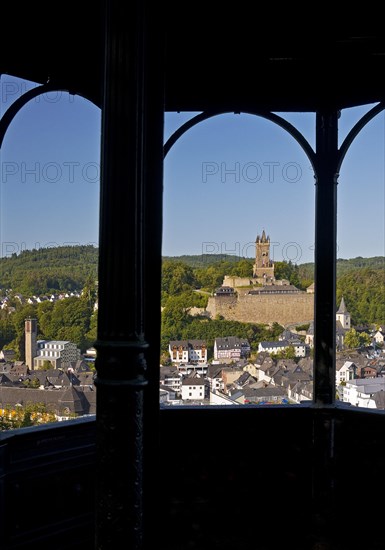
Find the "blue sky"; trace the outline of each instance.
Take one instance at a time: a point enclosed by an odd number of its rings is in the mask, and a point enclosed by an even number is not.
[[[255,237],[264,229],[271,239],[273,258],[277,261],[284,259],[299,263],[313,261],[314,225],[314,177],[309,161],[298,144],[283,130],[262,118],[244,114],[228,114],[208,120],[188,131],[172,148],[166,158],[164,169],[164,204],[163,253],[170,256],[209,253],[236,254],[253,257]],[[84,99],[63,92],[40,97],[27,104],[15,118],[6,135],[1,153],[0,224],[1,256],[27,249],[68,244],[98,244],[100,141],[100,110]],[[344,161],[339,178],[338,195],[338,258],[384,255],[384,139],[385,135],[384,114],[367,125],[353,144]],[[27,89],[35,85],[3,74],[0,84],[0,114]],[[314,147],[314,113],[280,114],[294,124]],[[340,142],[354,124],[370,106],[342,111],[340,121]],[[196,113],[167,113],[165,120],[165,140],[185,121]]]

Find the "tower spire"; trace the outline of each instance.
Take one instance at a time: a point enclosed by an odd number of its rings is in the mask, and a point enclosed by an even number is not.
[[[342,296],[339,308],[337,312],[339,314],[346,314],[348,313],[346,305],[344,299],[344,297]]]

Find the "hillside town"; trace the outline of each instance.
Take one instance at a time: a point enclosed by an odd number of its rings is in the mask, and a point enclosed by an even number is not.
[[[257,235],[255,259],[251,277],[225,276],[221,286],[217,287],[210,297],[206,308],[189,308],[189,316],[201,315],[202,322],[215,316],[232,321],[258,321],[267,326],[274,324],[283,330],[275,339],[250,341],[223,329],[224,325],[216,325],[221,332],[212,340],[193,338],[169,340],[167,356],[163,353],[160,363],[160,406],[255,405],[287,405],[311,402],[313,398],[313,366],[314,324],[311,318],[314,305],[314,283],[301,290],[285,279],[275,279],[275,264],[270,257],[270,238],[263,231],[261,236]],[[97,351],[92,347],[82,350],[70,339],[38,339],[38,319],[29,317],[24,320],[22,361],[15,350],[7,346],[0,350],[0,430],[26,426],[35,423],[67,420],[96,413],[95,360]],[[336,400],[351,406],[385,410],[385,327],[379,325],[365,326],[352,326],[351,315],[343,295],[336,310],[336,367],[335,394]],[[0,300],[0,308],[5,316],[14,315],[17,303],[42,306],[45,302],[56,303],[70,299],[80,302],[85,292],[73,292],[27,297],[14,292],[11,299],[6,293]],[[89,308],[97,315],[97,292]]]
[[[205,340],[182,340],[169,342],[169,360],[160,368],[160,401],[162,406],[186,404],[199,405],[299,404],[313,399],[313,366],[314,324],[311,318],[314,308],[314,282],[303,292],[285,280],[275,278],[275,267],[270,254],[270,237],[264,232],[256,237],[255,254],[252,277],[224,277],[223,284],[217,288],[206,309],[200,313],[211,317],[220,314],[224,319],[270,323],[274,320],[285,327],[276,341],[259,341],[257,352],[252,354],[249,341],[229,334],[214,338],[213,358],[208,361],[208,346]],[[359,327],[353,327],[349,310],[342,295],[336,314],[336,399],[349,405],[375,409],[385,409],[385,380],[384,327],[370,327],[366,333]],[[352,334],[358,338],[356,344],[352,346]]]
[[[299,404],[313,399],[313,362],[311,355],[314,335],[312,325],[304,336],[285,330],[276,342],[261,342],[255,358],[250,361],[250,347],[247,341],[232,336],[215,338],[213,361],[207,362],[207,346],[203,340],[180,341],[171,341],[169,346],[170,364],[160,367],[160,402],[162,406],[179,405],[246,405]],[[340,339],[340,350],[337,354],[336,365],[336,400],[354,406],[381,410],[385,410],[385,361],[384,346],[385,332],[382,327],[378,330],[373,331],[371,345],[355,349],[344,349],[343,336],[349,329],[343,329],[338,318],[341,313],[337,313],[337,334]],[[281,351],[290,349],[295,350],[292,358],[283,358]],[[349,319],[349,314],[342,303],[344,317]]]

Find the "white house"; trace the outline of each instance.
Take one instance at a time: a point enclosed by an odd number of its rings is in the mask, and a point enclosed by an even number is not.
[[[162,406],[162,404],[173,405],[177,405],[182,404],[181,400],[178,398],[177,394],[173,389],[169,387],[165,387],[161,386],[160,389],[160,396],[159,401]]]
[[[202,340],[184,340],[180,341],[169,341],[169,352],[172,363],[207,363],[207,349],[206,342]]]
[[[375,397],[379,392],[385,392],[385,378],[376,378],[372,379],[359,379],[349,380],[342,388],[341,397],[343,402],[346,402],[358,407],[371,408],[377,408]]]
[[[178,396],[180,395],[181,381],[181,377],[176,367],[160,367],[160,386],[165,386],[175,391]]]
[[[346,382],[350,380],[354,379],[355,371],[356,371],[356,367],[354,363],[350,361],[345,361],[343,364],[336,362],[336,384],[338,385],[342,383],[340,382]]]
[[[224,388],[224,383],[222,375],[222,366],[211,364],[208,368],[206,378],[208,382],[209,386],[210,392],[216,393],[218,391],[222,391]]]
[[[195,400],[203,400],[205,397],[205,383],[204,379],[198,378],[187,378],[182,381],[181,390],[182,401]]]
[[[305,357],[306,353],[306,344],[299,340],[297,341],[291,341],[290,343],[286,340],[281,340],[279,341],[264,341],[260,342],[258,348],[258,352],[267,352],[271,354],[276,354],[282,351],[287,349],[291,346],[293,346],[295,351],[295,357]]]
[[[229,396],[221,392],[210,392],[210,405],[241,405],[238,401],[234,400],[233,396]]]
[[[376,343],[383,344],[385,339],[385,334],[383,331],[379,330],[374,334],[373,338]]]

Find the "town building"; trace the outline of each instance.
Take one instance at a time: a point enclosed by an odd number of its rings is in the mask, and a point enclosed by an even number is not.
[[[214,342],[214,360],[220,362],[224,363],[236,361],[242,358],[247,358],[250,354],[251,348],[248,340],[232,336],[228,336],[230,337],[216,338]]]
[[[336,349],[341,351],[344,347],[344,341],[346,333],[351,329],[351,316],[346,306],[345,301],[343,296],[342,296],[339,307],[336,313]],[[311,349],[314,345],[314,323],[312,320],[307,330],[305,338],[305,342]]]
[[[69,341],[53,340],[39,340],[37,343],[37,354],[34,358],[33,368],[38,369],[42,367],[48,360],[51,363],[52,367],[58,369],[64,364],[80,360],[81,352],[75,343]]]
[[[341,386],[341,400],[357,407],[371,408],[374,409],[380,408],[383,401],[383,397],[385,394],[385,378],[366,379],[356,379],[347,381],[345,386]]]
[[[206,342],[202,340],[182,340],[180,341],[170,341],[169,346],[169,352],[172,363],[207,363],[207,349]]]
[[[205,393],[206,383],[204,379],[196,377],[197,378],[186,378],[182,381],[181,390],[181,394],[182,400],[190,401],[199,400],[205,400]]]

